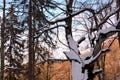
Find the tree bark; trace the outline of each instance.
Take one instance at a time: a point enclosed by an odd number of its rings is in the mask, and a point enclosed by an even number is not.
[[[116,0],[116,7],[119,8],[120,8],[120,0]],[[120,11],[119,11],[116,16],[117,18],[115,19],[119,20],[120,15]],[[119,46],[120,48],[120,33],[118,33],[118,36]],[[115,28],[120,29],[120,22],[119,25]]]
[[[33,42],[34,44],[33,40],[33,36],[32,23],[32,0],[30,0],[29,5],[29,23],[28,21],[29,25],[29,63],[28,68],[29,66],[28,71],[28,76],[29,74],[28,79],[30,80],[34,80],[34,51]]]
[[[6,0],[3,0],[3,20],[1,28],[1,80],[4,80],[4,36],[5,24],[5,10]]]
[[[70,19],[66,19],[66,22],[65,20],[67,27],[65,28],[66,38],[68,42],[68,34],[69,35],[73,36],[72,35],[72,17],[68,18]],[[66,16],[70,16],[72,13],[72,8],[73,0],[67,0],[66,4],[67,2],[66,10],[67,8],[66,12]],[[69,44],[70,43],[68,43],[68,44]]]

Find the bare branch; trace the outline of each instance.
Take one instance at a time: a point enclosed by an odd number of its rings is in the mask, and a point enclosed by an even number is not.
[[[117,9],[113,11],[108,15],[106,17],[100,24],[99,22],[99,26],[103,25],[111,16],[119,12],[120,12],[120,8],[117,8]]]
[[[48,21],[46,18],[46,21],[50,24],[54,24],[58,22],[66,21],[66,20],[79,14],[85,12],[83,11],[88,11],[92,13],[94,13],[94,10],[90,8],[84,8],[84,9],[77,11],[73,13],[72,14],[62,18],[58,19],[57,19],[54,21]]]
[[[77,41],[78,43],[79,44],[86,39],[84,38],[86,37],[83,37],[81,38]]]
[[[51,30],[59,27],[66,27],[66,25],[56,25],[56,26],[49,28],[46,29],[36,36],[34,36],[34,39],[40,37],[43,33]]]

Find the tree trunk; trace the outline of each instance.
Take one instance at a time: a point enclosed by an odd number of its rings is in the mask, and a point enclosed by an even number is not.
[[[72,80],[93,80],[96,74],[98,74],[102,71],[100,70],[96,70],[98,71],[93,72],[95,63],[94,63],[98,58],[101,54],[102,53],[107,52],[105,51],[110,51],[106,48],[107,49],[101,49],[101,46],[105,39],[104,37],[99,37],[97,41],[97,43],[94,47],[94,50],[90,52],[92,52],[92,53],[89,58],[90,59],[85,58],[87,59],[82,59],[82,57],[79,51],[78,46],[78,42],[77,42],[73,39],[72,32],[72,17],[69,17],[69,18],[65,20],[67,27],[65,27],[66,39],[69,47],[69,51],[65,51],[64,53],[71,62],[72,66]],[[66,12],[66,16],[71,16],[72,12],[72,6],[73,0],[66,0],[67,2]],[[107,37],[111,36],[111,34],[107,34],[106,33]]]
[[[3,0],[3,20],[1,28],[1,80],[4,80],[4,36],[5,24],[5,8],[6,0]]]
[[[102,70],[102,80],[105,80],[105,76],[106,78],[105,73],[105,63],[106,55],[107,54],[103,55],[101,60],[102,64],[101,62]]]
[[[70,18],[66,20],[66,23],[67,27],[65,28],[66,34],[66,39],[68,43],[69,48],[71,52],[64,52],[66,56],[70,59],[72,66],[72,80],[84,80],[82,79],[87,80],[87,75],[88,77],[87,72],[87,70],[83,70],[83,65],[81,60],[79,56],[79,52],[77,48],[78,44],[77,45],[72,36],[72,17],[70,17]],[[67,5],[66,10],[67,8],[66,12],[66,16],[70,16],[72,13],[72,6],[73,0],[67,0],[66,4],[67,2]]]
[[[116,7],[119,8],[120,8],[120,0],[116,0]],[[120,11],[119,11],[116,16],[117,18],[115,19],[119,20],[120,15]],[[119,46],[120,48],[120,33],[118,33],[118,36]],[[119,25],[115,28],[120,29],[120,22]]]
[[[87,80],[88,78],[88,69],[84,67],[87,67],[85,66],[84,66],[83,62],[79,54],[76,42],[74,40],[71,35],[68,35],[68,42],[70,46],[70,51],[68,52],[64,52],[65,54],[71,62],[72,66],[72,80]],[[91,80],[90,78],[89,80]]]
[[[12,24],[13,18],[13,5],[11,8],[11,12],[10,19],[11,17],[10,28],[10,36],[11,36],[10,40],[9,53],[10,57],[9,55],[9,59],[10,63],[9,61],[9,67],[12,67],[13,66],[12,62],[13,63],[12,51],[13,47],[12,48],[14,38],[13,29],[13,22]],[[9,74],[9,80],[13,80],[12,71],[10,69]]]
[[[87,76],[89,76],[85,73],[87,73],[87,70],[84,70],[83,72],[83,65],[81,60],[79,56],[79,52],[77,48],[78,45],[77,45],[72,36],[72,17],[70,17],[70,18],[66,20],[66,23],[67,27],[65,28],[66,34],[66,39],[68,43],[68,45],[70,49],[71,52],[64,52],[66,56],[70,59],[72,66],[72,80],[84,80],[82,79],[87,80]],[[67,2],[67,5],[66,10],[67,8],[66,12],[66,16],[70,16],[72,13],[72,8],[73,0],[67,0],[66,4]]]
[[[28,76],[29,74],[28,79],[30,80],[34,80],[34,51],[33,42],[34,44],[33,40],[33,36],[32,23],[32,0],[30,0],[29,5],[29,23],[28,21],[29,25],[29,63],[28,67],[29,65],[28,73],[29,71]]]

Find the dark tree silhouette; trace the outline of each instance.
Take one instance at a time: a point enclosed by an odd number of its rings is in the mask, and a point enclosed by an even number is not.
[[[4,54],[5,56],[4,49],[4,38],[5,24],[5,12],[6,4],[6,0],[3,0],[3,17],[1,29],[1,78],[0,76],[1,80],[4,80]]]

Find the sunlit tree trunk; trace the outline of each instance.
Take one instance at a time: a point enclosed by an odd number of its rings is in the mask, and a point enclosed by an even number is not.
[[[1,28],[1,80],[4,80],[4,36],[5,24],[5,8],[6,0],[3,0],[3,20]]]

